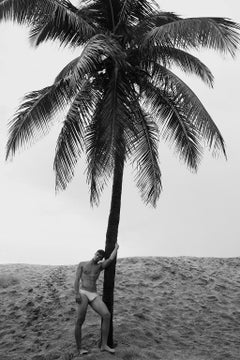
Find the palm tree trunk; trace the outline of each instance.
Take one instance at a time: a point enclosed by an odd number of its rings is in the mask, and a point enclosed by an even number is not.
[[[106,258],[108,258],[113,250],[117,241],[119,221],[120,219],[121,197],[122,191],[123,174],[124,166],[124,159],[117,155],[116,154],[115,163],[112,191],[111,205],[110,212],[108,220],[108,226],[106,236],[105,250],[106,254]],[[113,348],[113,315],[114,293],[115,272],[116,266],[116,258],[107,269],[106,267],[104,274],[103,293],[103,300],[108,308],[111,315],[110,327],[108,339],[108,345]]]

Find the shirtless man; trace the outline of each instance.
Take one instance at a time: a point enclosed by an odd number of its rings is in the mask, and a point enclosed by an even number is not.
[[[110,322],[110,314],[105,304],[97,293],[96,283],[101,271],[105,269],[115,259],[119,246],[117,242],[113,251],[108,259],[103,261],[105,254],[104,250],[98,250],[95,254],[92,260],[88,262],[80,262],[77,269],[75,282],[74,285],[75,293],[76,297],[76,301],[78,305],[77,314],[77,319],[75,329],[75,337],[78,353],[80,355],[84,355],[88,351],[81,349],[81,331],[82,325],[85,319],[88,303],[102,318],[102,336],[101,351],[106,351],[113,354],[115,350],[109,347],[107,344]],[[81,281],[80,290],[79,285]]]

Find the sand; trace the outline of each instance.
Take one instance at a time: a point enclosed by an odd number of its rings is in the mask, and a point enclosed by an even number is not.
[[[197,258],[183,257],[177,258],[147,257],[145,258],[130,258],[118,259],[115,290],[114,325],[114,338],[117,344],[115,356],[100,352],[98,348],[100,328],[100,318],[89,308],[83,330],[83,346],[91,351],[83,359],[90,360],[102,359],[129,360],[149,360],[153,359],[172,360],[240,360],[240,258],[219,259],[215,258]],[[73,284],[77,265],[65,266],[55,266],[16,264],[0,264],[0,360],[51,360],[58,359],[69,360],[73,358],[75,350],[74,331],[76,311]],[[99,280],[99,293],[102,288],[102,276]]]

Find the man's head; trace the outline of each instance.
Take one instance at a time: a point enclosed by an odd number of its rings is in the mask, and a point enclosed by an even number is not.
[[[102,258],[105,258],[105,251],[101,249],[99,249],[95,254],[93,259],[94,259],[95,262],[98,262],[104,259]]]

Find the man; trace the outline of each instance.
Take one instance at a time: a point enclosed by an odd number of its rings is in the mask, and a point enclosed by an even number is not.
[[[80,262],[77,269],[75,282],[74,285],[75,293],[76,297],[76,301],[78,305],[77,314],[77,319],[75,329],[75,336],[78,353],[80,355],[84,355],[88,351],[81,349],[81,329],[86,315],[88,304],[102,317],[102,332],[101,351],[106,351],[113,354],[115,350],[109,347],[107,344],[110,322],[110,313],[105,304],[97,293],[96,283],[101,271],[108,267],[115,258],[119,247],[120,246],[116,243],[115,247],[108,259],[103,261],[105,254],[104,250],[98,250],[95,254],[92,260],[88,262]],[[80,289],[78,288],[81,281]]]

